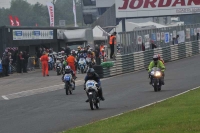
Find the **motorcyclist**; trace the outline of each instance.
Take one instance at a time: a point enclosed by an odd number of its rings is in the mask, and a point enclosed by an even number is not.
[[[163,85],[164,85],[164,75],[165,67],[163,63],[161,63],[163,62],[158,59],[158,55],[154,55],[153,57],[153,61],[150,62],[148,69],[148,71],[150,76],[150,73],[153,67],[158,67],[160,70],[161,68],[162,76],[161,80]],[[150,84],[152,84],[152,76],[150,79]]]
[[[160,60],[164,65],[164,61],[161,57],[160,54],[156,55],[158,56],[158,60]]]
[[[98,93],[101,100],[103,101],[106,99],[104,99],[102,90],[101,86],[101,82],[98,74],[96,73],[95,72],[93,68],[89,68],[91,69],[88,69],[86,77],[85,76],[84,90],[86,89],[86,85],[85,85],[88,80],[93,80],[97,82],[98,84]],[[89,102],[89,99],[87,99],[86,102]],[[88,92],[87,95],[88,97]]]
[[[77,55],[75,50],[72,50],[71,53],[73,57],[74,55],[75,60],[76,58],[75,65],[75,70],[77,71],[78,64],[78,60]]]
[[[71,74],[73,78],[72,77],[72,81],[75,85],[75,77],[76,79],[74,71],[72,70],[70,66],[66,66],[62,77],[62,81],[64,82],[64,75],[67,74]],[[75,89],[74,87],[73,90]]]

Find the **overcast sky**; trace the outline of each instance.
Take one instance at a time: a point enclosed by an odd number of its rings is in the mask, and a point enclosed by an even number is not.
[[[10,7],[10,1],[12,0],[0,0],[0,9],[1,7],[8,8]],[[26,1],[32,4],[36,4],[34,3],[38,2],[46,5],[47,2],[51,2],[54,0],[28,0]]]

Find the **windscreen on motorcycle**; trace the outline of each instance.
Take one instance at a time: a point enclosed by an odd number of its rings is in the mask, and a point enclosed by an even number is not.
[[[78,63],[81,64],[85,64],[85,58],[80,58]]]
[[[161,70],[157,67],[153,67],[151,71],[159,71]]]

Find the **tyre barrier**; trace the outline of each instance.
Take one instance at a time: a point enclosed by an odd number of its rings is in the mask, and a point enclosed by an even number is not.
[[[149,64],[152,60],[153,55],[158,54],[160,54],[161,58],[166,62],[176,61],[177,60],[190,57],[196,55],[200,53],[200,41],[194,41],[192,42],[187,42],[175,45],[171,45],[166,47],[158,48],[151,50],[142,51],[124,55],[119,55],[116,57],[116,61],[114,62],[114,66],[109,68],[103,68],[103,78],[111,77],[114,76],[122,74],[136,71],[140,70],[145,69],[147,68]]]

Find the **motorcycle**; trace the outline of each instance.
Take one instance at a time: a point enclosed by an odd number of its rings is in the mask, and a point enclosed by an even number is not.
[[[56,69],[57,75],[61,75],[62,73],[62,69],[63,71],[62,66],[63,66],[61,61],[57,60],[56,63]]]
[[[65,74],[64,77],[63,81],[65,82],[65,87],[66,95],[72,94],[72,93],[75,88],[75,82],[71,74]]]
[[[86,57],[88,58],[86,58],[86,63],[87,65],[85,69],[85,71],[86,73],[88,69],[93,67],[91,66],[93,65],[92,62],[91,58]]]
[[[161,91],[162,81],[162,75],[163,77],[161,70],[159,68],[155,67],[153,67],[150,73],[150,78],[152,81],[152,86],[154,87],[154,91],[157,92],[157,91]]]
[[[86,83],[86,91],[88,94],[89,102],[91,110],[94,110],[94,106],[96,109],[99,109],[100,105],[100,99],[98,93],[98,83],[93,80],[88,80]]]
[[[80,58],[78,63],[80,71],[82,72],[80,73],[84,73],[85,71],[86,66],[86,62],[85,58]]]

